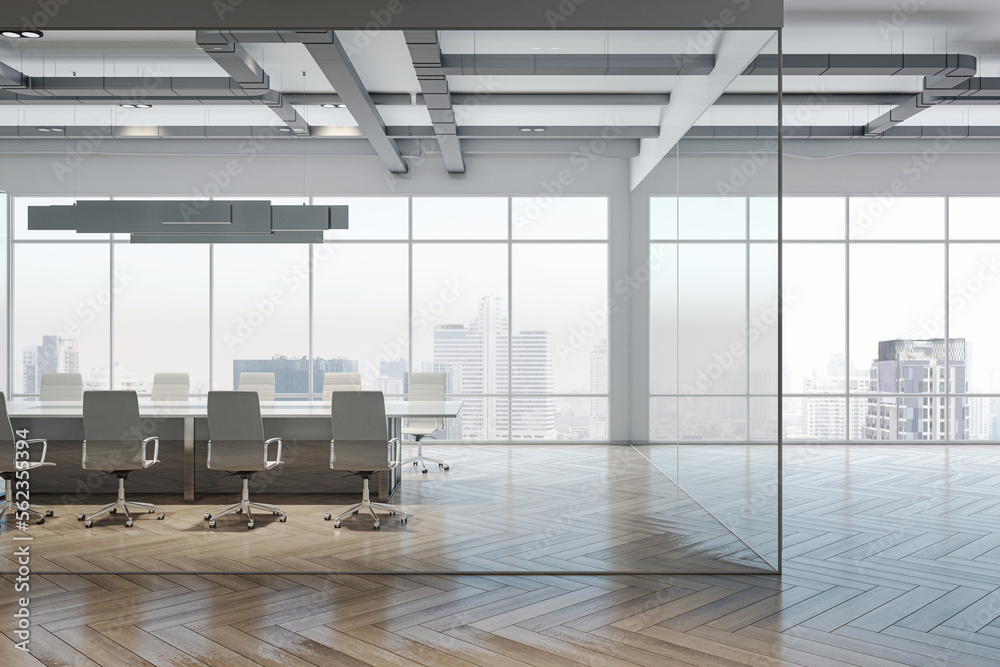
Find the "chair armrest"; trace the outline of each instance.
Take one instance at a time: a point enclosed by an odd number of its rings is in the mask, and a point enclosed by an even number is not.
[[[47,439],[29,439],[25,441],[29,446],[36,443],[42,443],[42,447],[43,447],[41,456],[37,463],[44,463],[46,458],[47,450]]]
[[[265,441],[265,463],[268,459],[267,455],[268,451],[268,446],[272,443],[277,443],[277,448],[276,457],[274,460],[281,464],[282,460],[281,458],[282,448],[282,440],[279,436],[274,438],[271,438]]]
[[[152,437],[145,438],[142,443],[142,449],[143,467],[146,468],[160,461],[158,458],[159,438],[156,436],[150,436]],[[146,446],[149,441],[154,441],[154,451],[152,459],[146,459]]]

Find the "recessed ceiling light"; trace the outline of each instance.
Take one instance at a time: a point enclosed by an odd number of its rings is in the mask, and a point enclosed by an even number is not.
[[[126,103],[125,103],[118,105],[122,108],[128,109],[132,109],[136,108],[136,104]]]
[[[281,127],[280,126],[279,131],[287,132],[291,132],[292,130],[291,128],[287,127]]]
[[[50,128],[44,127],[38,127],[37,130],[41,132],[47,132],[51,131]]]
[[[536,127],[532,129],[535,132],[543,132],[547,129],[543,127]]]
[[[520,128],[519,128],[521,132],[530,132],[534,129],[530,127],[522,127]]]
[[[152,105],[147,103],[139,103],[135,105],[135,108],[140,109],[147,109],[152,108]]]
[[[25,38],[34,39],[41,38],[43,35],[42,31],[33,29],[23,30],[18,31],[14,30],[4,30],[0,31],[0,36],[11,38]]]
[[[345,106],[344,104],[340,103],[323,103],[320,107],[327,108],[344,108]]]

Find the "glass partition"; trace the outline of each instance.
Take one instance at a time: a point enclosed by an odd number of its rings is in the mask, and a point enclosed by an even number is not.
[[[769,572],[780,568],[780,406],[779,402],[780,260],[780,163],[778,73],[744,70],[718,98],[649,178],[655,178],[635,205],[648,207],[650,242],[650,441],[641,451],[694,501],[702,513],[701,538],[717,546],[717,568],[733,572]],[[778,55],[777,36],[764,43],[757,61]]]

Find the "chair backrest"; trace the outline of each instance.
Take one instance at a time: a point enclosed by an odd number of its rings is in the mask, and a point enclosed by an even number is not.
[[[417,372],[409,374],[408,400],[411,402],[443,402],[445,398],[445,377],[443,373]],[[444,420],[436,418],[407,419],[407,429],[424,428],[435,430],[444,428]]]
[[[9,472],[16,470],[16,438],[8,415],[5,396],[2,391],[0,393],[0,471]]]
[[[207,405],[209,440],[207,454],[207,467],[211,469],[221,469],[233,471],[244,471],[263,470],[267,467],[263,425],[260,408],[260,399],[256,393],[248,391],[209,391]]]
[[[143,434],[136,391],[88,391],[83,394],[83,416],[84,434],[82,468],[108,471],[133,470],[143,468],[142,447]]]
[[[83,393],[82,375],[78,373],[48,373],[41,376],[40,400],[44,402],[62,402],[81,401]]]
[[[332,393],[336,391],[362,391],[360,373],[324,373],[322,392],[324,402],[330,402]]]
[[[273,402],[275,397],[275,375],[271,372],[242,372],[239,378],[238,391],[256,391],[261,402]]]
[[[359,472],[368,472],[391,469],[395,464],[387,437],[384,397],[381,391],[337,391],[331,395],[331,413],[333,438],[331,442],[331,468]]]
[[[190,383],[188,373],[155,373],[152,388],[152,402],[172,402],[181,401],[185,402],[189,399]]]

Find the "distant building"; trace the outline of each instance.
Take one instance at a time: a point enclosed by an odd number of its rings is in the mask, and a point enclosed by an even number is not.
[[[590,400],[590,424],[586,438],[596,440],[608,440],[608,400],[606,396],[608,392],[608,339],[602,339],[592,347],[590,358],[590,391],[595,394],[604,394],[605,398],[595,398]]]
[[[867,406],[867,398],[859,396],[844,398],[846,394],[867,393],[870,384],[868,370],[853,367],[848,371],[844,354],[831,355],[825,374],[816,369],[804,382],[803,391],[807,394],[816,394],[804,400],[801,417],[803,423],[802,434],[822,441],[847,439],[853,441],[865,439]]]
[[[945,395],[967,392],[966,346],[964,338],[946,340],[941,339],[919,340],[899,339],[879,342],[879,354],[871,367],[868,392],[878,394],[897,394],[897,396],[874,396],[868,397],[865,440],[967,440],[970,436],[970,415],[968,398]]]
[[[294,358],[281,356],[276,356],[270,359],[247,360],[239,359],[233,361],[233,388],[238,387],[239,377],[242,372],[269,372],[275,374],[275,394],[300,394],[307,395],[309,391],[309,359],[305,357]],[[313,362],[313,386],[316,392],[321,390],[324,373],[358,372],[358,362],[354,360],[315,358]]]
[[[462,410],[462,437],[466,439],[505,439],[509,436],[515,439],[555,439],[555,401],[550,395],[554,390],[554,377],[551,334],[547,331],[522,331],[510,337],[510,352],[507,356],[509,332],[505,302],[497,297],[485,297],[479,301],[476,318],[468,325],[448,324],[435,326],[433,366],[449,374],[449,393],[464,395],[465,404]],[[513,394],[540,394],[511,399],[511,409],[504,398],[474,398],[482,394],[506,394],[509,387]],[[513,387],[508,381],[512,372],[514,379]]]
[[[22,392],[26,394],[36,394],[40,392],[41,376],[50,373],[80,373],[77,340],[58,335],[42,335],[42,345],[25,347],[23,353]]]

